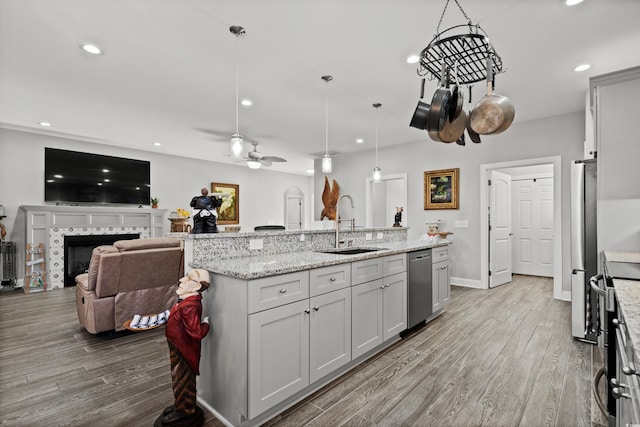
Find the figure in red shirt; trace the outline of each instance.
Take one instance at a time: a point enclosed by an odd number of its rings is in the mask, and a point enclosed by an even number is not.
[[[172,381],[175,404],[165,409],[154,425],[155,427],[166,426],[202,426],[204,419],[203,410],[196,405],[196,375],[199,375],[199,368],[201,345],[201,341],[207,334],[209,330],[208,316],[201,321],[202,309],[201,292],[209,288],[209,273],[202,269],[194,269],[186,276],[180,279],[180,283],[176,292],[179,298],[177,303],[171,310],[165,333],[169,345]]]

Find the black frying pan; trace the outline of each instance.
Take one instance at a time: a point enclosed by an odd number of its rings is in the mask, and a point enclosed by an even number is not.
[[[448,118],[451,95],[451,91],[446,86],[447,79],[446,74],[446,67],[443,62],[440,86],[436,91],[433,96],[427,119],[427,126],[426,128],[432,140],[442,142],[440,135],[440,132],[443,128]]]
[[[429,113],[430,105],[422,101],[418,101],[418,104],[410,122],[410,126],[421,130],[425,130],[427,123],[427,118]],[[421,92],[420,99],[424,98],[424,90],[425,80],[423,77],[421,84]]]

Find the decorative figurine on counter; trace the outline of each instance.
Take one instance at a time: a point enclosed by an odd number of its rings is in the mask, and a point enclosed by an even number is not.
[[[445,239],[448,235],[454,233],[448,232],[443,232],[439,231],[440,225],[442,223],[441,219],[436,221],[426,222],[428,226],[428,232],[421,236],[419,240],[425,240],[429,243],[434,243],[432,244],[438,243],[440,239]]]
[[[206,233],[218,233],[217,223],[216,225],[218,213],[215,209],[222,205],[222,197],[229,196],[229,194],[223,193],[217,193],[213,196],[208,195],[209,192],[207,188],[201,188],[201,196],[197,196],[193,197],[189,205],[195,209],[195,213],[193,217],[194,226],[192,230],[193,234]]]
[[[402,227],[401,223],[402,217],[403,207],[396,207],[396,214],[395,214],[393,227]]]
[[[325,175],[325,182],[324,189],[322,195],[322,200],[324,207],[321,212],[321,216],[320,220],[322,220],[326,217],[330,220],[336,220],[336,206],[339,198],[340,192],[340,188],[336,180],[333,180],[333,186],[331,189],[328,179]]]
[[[196,375],[199,375],[199,367],[201,348],[201,341],[207,334],[209,330],[209,321],[207,316],[201,322],[202,308],[201,302],[202,298],[201,292],[209,288],[209,272],[202,269],[194,269],[186,276],[180,279],[179,287],[176,291],[179,299],[170,312],[165,331],[170,353],[172,384],[175,403],[164,409],[161,415],[155,420],[154,427],[181,427],[202,426],[204,421],[204,412],[196,403]]]

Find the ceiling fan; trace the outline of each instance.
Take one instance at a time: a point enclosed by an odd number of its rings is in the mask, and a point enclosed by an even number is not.
[[[254,169],[258,169],[263,165],[267,167],[271,166],[273,162],[284,162],[288,161],[283,158],[275,156],[265,156],[257,150],[258,142],[252,141],[251,143],[253,146],[253,151],[248,152],[246,157],[243,157],[243,160],[247,162],[248,167]]]

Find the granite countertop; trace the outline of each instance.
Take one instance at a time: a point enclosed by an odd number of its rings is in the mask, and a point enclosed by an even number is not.
[[[237,278],[249,280],[310,269],[351,262],[442,246],[450,244],[448,240],[443,239],[436,243],[430,243],[424,240],[391,242],[361,246],[369,248],[381,248],[378,251],[351,255],[336,254],[308,251],[236,258],[194,262],[189,265],[194,268],[202,268],[214,273]]]
[[[617,251],[605,250],[604,253],[606,260],[610,262],[638,263],[640,263],[640,252],[632,251]]]
[[[231,232],[223,230],[224,225],[217,225],[220,229],[220,233],[211,234],[169,233],[168,237],[175,237],[187,239],[209,239],[214,238],[218,239],[244,237],[258,238],[265,236],[278,236],[287,235],[310,234],[318,234],[335,233],[335,227],[320,229],[286,230],[273,230],[247,231]],[[339,232],[376,232],[409,230],[409,227],[368,227],[356,226],[354,231],[347,227],[341,227]]]
[[[637,364],[640,360],[640,281],[633,280],[613,279],[613,282],[619,306],[622,313],[634,352],[634,357]]]

